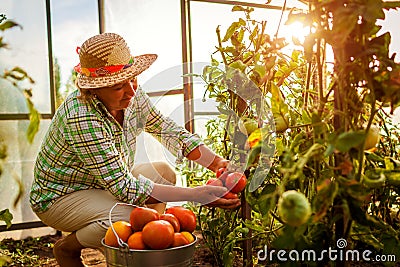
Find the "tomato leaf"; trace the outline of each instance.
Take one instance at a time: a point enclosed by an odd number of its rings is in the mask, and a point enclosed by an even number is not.
[[[13,216],[9,211],[9,209],[5,209],[5,210],[0,211],[0,221],[4,221],[6,223],[7,227],[7,230],[10,226],[11,228]]]
[[[347,152],[352,148],[354,148],[358,146],[364,141],[365,137],[365,133],[361,131],[348,131],[350,132],[346,132],[339,135],[336,141],[335,148],[337,149],[341,152]]]

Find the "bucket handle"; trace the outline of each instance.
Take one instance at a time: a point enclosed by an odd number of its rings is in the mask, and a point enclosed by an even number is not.
[[[113,226],[112,219],[112,211],[113,211],[115,207],[120,206],[131,206],[135,208],[139,206],[136,205],[127,203],[115,203],[111,209],[110,208],[109,215],[109,222],[112,230],[114,234],[117,239],[118,244],[121,249],[125,249],[129,250],[129,248],[128,244],[123,241],[118,235]]]

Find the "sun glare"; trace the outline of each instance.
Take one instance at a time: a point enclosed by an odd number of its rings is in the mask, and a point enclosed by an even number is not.
[[[306,36],[309,35],[310,31],[309,27],[305,27],[301,22],[294,22],[281,28],[280,36],[286,39],[286,41],[290,44],[296,45],[303,44]]]

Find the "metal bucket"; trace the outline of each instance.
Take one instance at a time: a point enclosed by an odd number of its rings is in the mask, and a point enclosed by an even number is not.
[[[195,241],[190,244],[183,246],[160,250],[135,250],[124,248],[116,248],[105,245],[103,238],[102,243],[105,249],[105,254],[107,266],[114,267],[157,267],[161,266],[170,267],[185,267],[192,266],[195,246],[197,239],[194,235]]]
[[[160,266],[169,267],[185,267],[192,266],[195,247],[197,241],[197,237],[193,235],[194,241],[187,245],[160,250],[137,250],[129,249],[128,245],[120,239],[112,226],[112,212],[115,207],[119,205],[136,207],[135,205],[123,203],[116,203],[111,209],[109,213],[109,219],[111,227],[117,239],[119,246],[119,248],[112,247],[105,244],[103,238],[101,242],[103,246],[107,264],[110,267],[162,267]]]

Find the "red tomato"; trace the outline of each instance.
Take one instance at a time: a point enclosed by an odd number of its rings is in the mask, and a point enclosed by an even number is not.
[[[230,192],[228,192],[222,197],[225,199],[237,199],[238,197],[238,195],[234,193]]]
[[[115,231],[118,236],[122,241],[126,242],[131,234],[132,234],[132,231],[131,224],[125,221],[117,221],[112,224]],[[118,241],[111,226],[107,229],[104,240],[105,244],[110,246],[117,247],[119,246]]]
[[[190,243],[182,233],[175,233],[174,236],[174,240],[172,246],[172,247],[176,247],[186,245]]]
[[[226,172],[222,173],[218,179],[221,180],[224,185],[225,185],[226,181],[226,179],[230,173],[229,172]]]
[[[152,221],[148,223],[143,227],[142,236],[143,241],[146,245],[152,249],[165,249],[169,247],[173,244],[174,240],[174,229],[172,225],[168,221],[162,220],[155,220],[157,221]]]
[[[160,219],[163,220],[165,220],[171,223],[171,224],[174,228],[175,233],[176,232],[180,232],[180,227],[179,220],[172,214],[162,214],[161,216],[160,214]]]
[[[222,174],[223,173],[226,171],[226,168],[221,168],[219,169],[218,169],[216,173],[216,177],[219,178]]]
[[[196,217],[193,211],[190,210],[180,206],[174,206],[169,208],[164,212],[167,214],[173,214],[178,220],[180,224],[180,231],[183,231],[192,232],[195,230],[196,226]]]
[[[130,224],[132,225],[132,229],[135,231],[141,231],[146,224],[151,221],[157,220],[159,219],[159,215],[157,211],[156,210],[144,207],[136,207],[131,211],[130,216]]]
[[[237,172],[233,172],[228,175],[225,181],[225,186],[233,193],[237,193],[241,192],[245,188],[247,181],[246,177],[244,174]]]
[[[141,250],[146,249],[146,246],[144,242],[143,243],[142,233],[141,231],[133,233],[129,238],[128,237],[127,243],[130,249],[134,249]]]
[[[214,178],[210,178],[206,183],[206,185],[217,186],[223,186],[223,182],[221,180]]]

